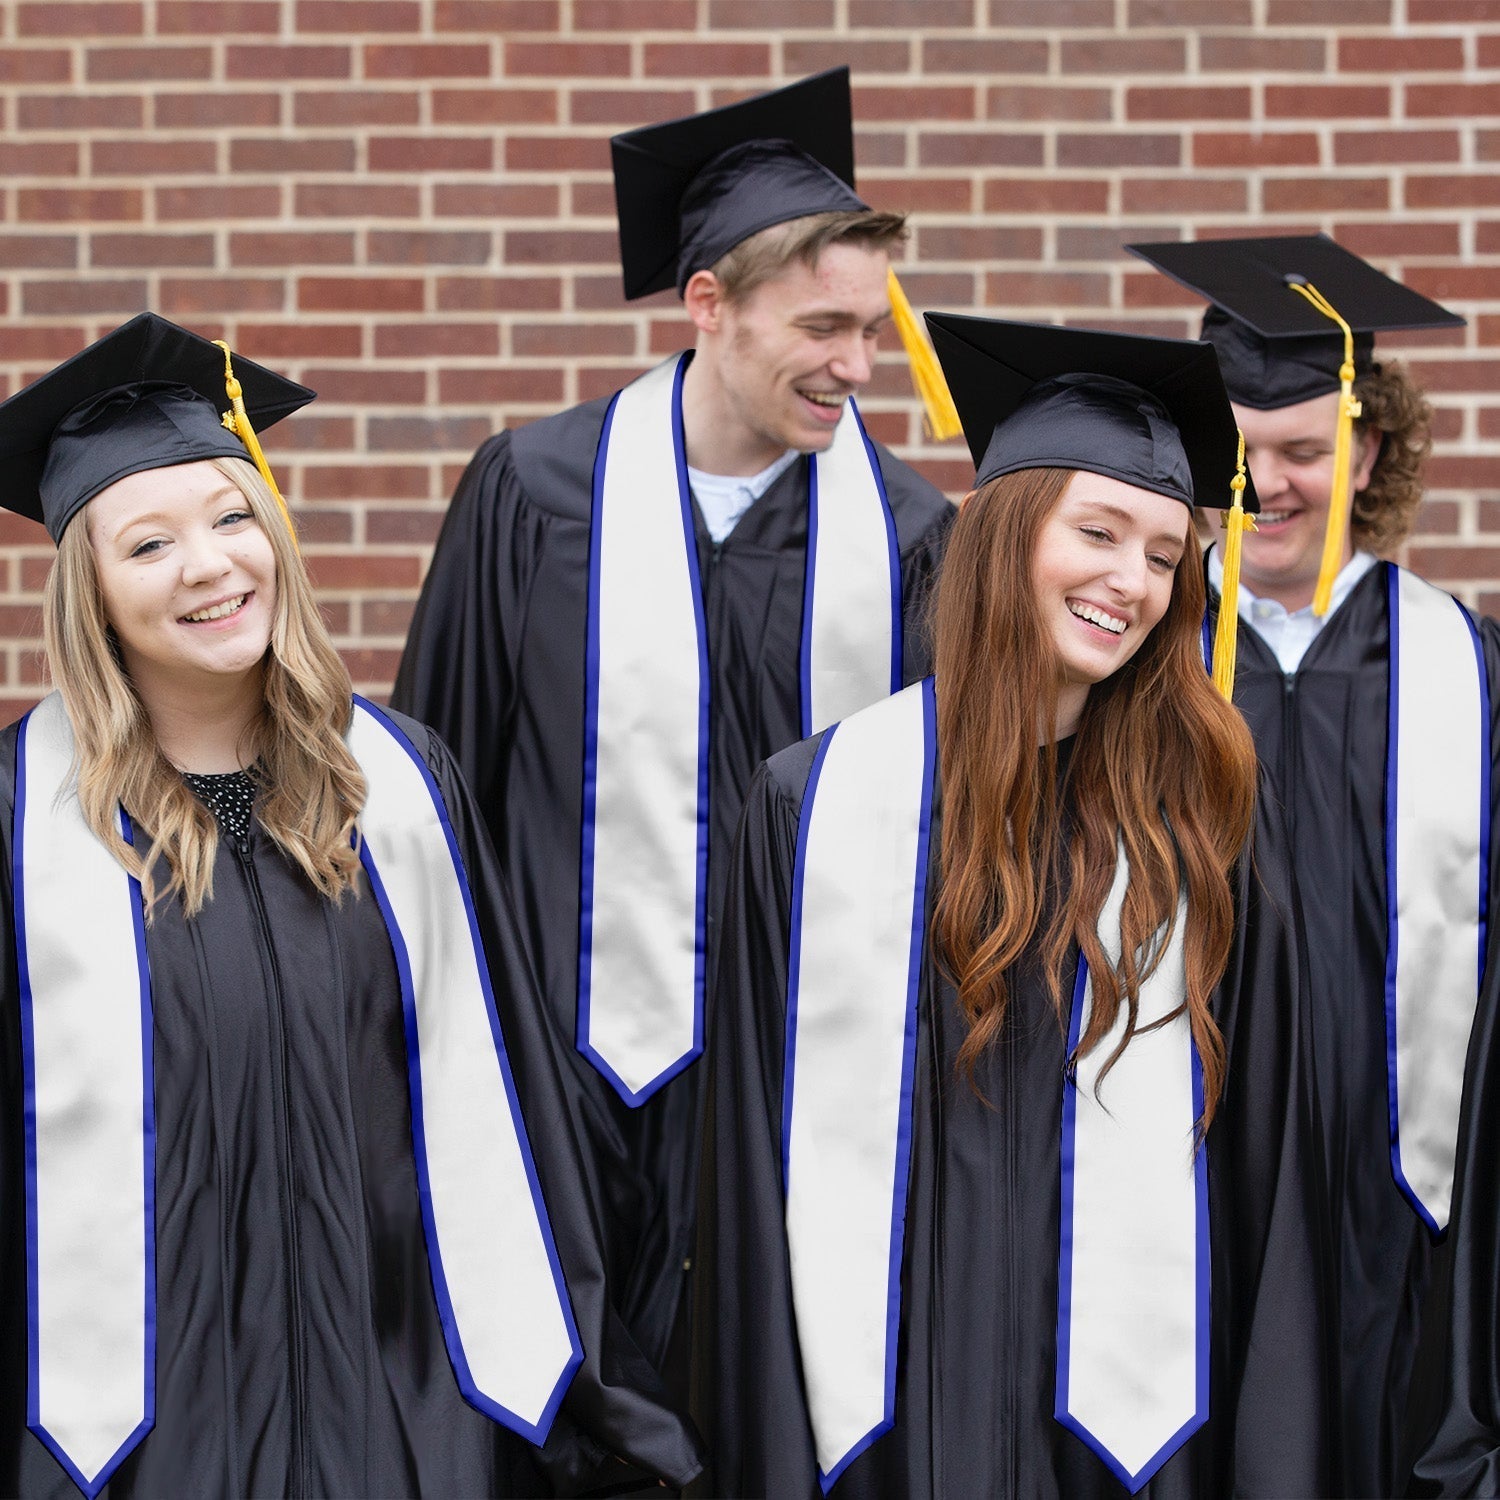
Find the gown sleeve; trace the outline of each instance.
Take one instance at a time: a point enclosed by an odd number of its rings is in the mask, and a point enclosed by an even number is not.
[[[604,1238],[597,1187],[583,1166],[584,1138],[593,1128],[594,1096],[582,1086],[576,1054],[559,1031],[551,1008],[541,1003],[520,936],[509,891],[477,809],[452,758],[435,734],[426,734],[426,757],[443,794],[468,876],[486,952],[504,1040],[585,1356],[538,1460],[561,1493],[574,1494],[626,1482],[634,1476],[661,1477],[680,1487],[702,1467],[701,1446],[691,1423],[668,1396],[655,1369],[639,1351],[615,1311],[619,1299],[606,1274],[602,1248]]]
[[[709,1080],[699,1210],[693,1383],[694,1413],[713,1455],[702,1495],[769,1496],[792,1500],[817,1492],[807,1477],[816,1473],[794,1321],[780,1172],[780,1145],[789,908],[800,801],[762,764],[751,783],[741,821],[726,900],[709,1049]],[[775,758],[777,764],[795,756],[811,761],[811,740]]]

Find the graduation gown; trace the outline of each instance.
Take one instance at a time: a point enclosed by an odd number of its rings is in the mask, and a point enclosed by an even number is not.
[[[256,825],[242,847],[220,838],[211,901],[190,921],[174,900],[146,931],[154,1030],[157,1345],[155,1425],[113,1475],[105,1496],[526,1496],[560,1491],[627,1471],[610,1454],[681,1481],[697,1469],[696,1443],[612,1313],[600,1259],[600,1227],[578,1163],[577,1123],[585,1109],[564,1040],[538,1005],[506,891],[475,810],[446,750],[423,726],[401,722],[440,785],[470,881],[505,1040],[585,1355],[543,1451],[537,1450],[463,1401],[440,1326],[418,1198],[400,982],[387,930],[366,883],[337,905],[320,895]],[[28,1361],[26,1229],[19,1008],[11,875],[17,729],[0,734],[0,901],[7,935],[0,977],[0,1494],[77,1500],[72,1480],[26,1426]]]
[[[1284,812],[1306,925],[1310,978],[1309,1003],[1337,1272],[1340,1493],[1357,1496],[1402,1494],[1415,1445],[1431,1429],[1442,1330],[1422,1325],[1436,1266],[1433,1238],[1397,1185],[1391,1165],[1385,985],[1388,931],[1385,829],[1390,623],[1386,564],[1369,569],[1315,637],[1295,673],[1287,674],[1251,625],[1240,621],[1234,701],[1245,716]],[[1495,900],[1500,894],[1500,838],[1490,843],[1490,948],[1479,1012],[1493,1009],[1497,996]],[[1481,629],[1493,713],[1500,708],[1500,647],[1492,630]],[[1413,1381],[1419,1346],[1439,1342],[1421,1362],[1431,1376]],[[1492,724],[1492,754],[1500,747],[1500,734]],[[1217,595],[1211,588],[1211,625],[1216,618]]]
[[[480,447],[455,493],[421,596],[393,694],[393,704],[432,725],[451,746],[480,806],[513,891],[543,993],[570,1037],[576,1023],[588,589],[593,469],[607,402],[601,399],[493,438]],[[743,793],[758,762],[799,738],[799,670],[807,525],[808,462],[795,461],[747,511],[724,542],[715,545],[693,506],[710,675],[707,973],[713,973],[714,924]],[[700,1063],[690,1066],[636,1109],[627,1107],[601,1075],[592,1089],[609,1121],[608,1132],[594,1143],[592,1167],[606,1196],[611,1271],[625,1291],[624,1319],[649,1357],[666,1362],[693,1236]],[[928,594],[953,508],[931,485],[876,444],[896,532],[903,584],[905,681],[915,681],[929,670],[922,628]]]
[[[1003,1032],[974,1074],[982,1099],[954,1067],[966,1030],[953,989],[934,962],[929,934],[941,849],[941,789],[934,799],[921,967],[893,1427],[853,1460],[829,1493],[838,1500],[866,1497],[1122,1497],[1128,1492],[1092,1450],[1054,1419],[1065,1036],[1033,953],[1016,970]],[[1302,1025],[1302,983],[1289,873],[1263,816],[1253,852],[1236,872],[1237,934],[1214,1010],[1228,1048],[1228,1079],[1207,1139],[1212,1302],[1209,1419],[1141,1491],[1152,1497],[1324,1495],[1325,1340],[1320,1328],[1321,1264],[1314,1234],[1316,1182]],[[789,910],[801,804],[817,740],[777,754],[758,773],[748,796],[728,892],[716,991],[695,1326],[694,1413],[711,1446],[703,1494],[809,1500],[820,1494],[789,1281],[781,1165]],[[1072,958],[1063,972],[1064,994],[1071,994]]]

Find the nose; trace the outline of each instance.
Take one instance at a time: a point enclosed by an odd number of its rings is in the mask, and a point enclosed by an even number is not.
[[[1149,577],[1150,563],[1145,547],[1123,547],[1117,550],[1109,578],[1110,584],[1123,603],[1134,603],[1145,597]]]
[[[181,566],[183,583],[192,586],[213,582],[225,576],[232,568],[233,562],[222,539],[211,529],[184,537],[180,545]]]
[[[869,383],[873,374],[874,340],[860,331],[851,331],[840,340],[829,362],[830,373],[839,381],[856,389],[862,388]]]
[[[1273,452],[1247,450],[1246,464],[1259,499],[1263,502],[1285,494],[1288,487],[1287,469],[1281,459]]]

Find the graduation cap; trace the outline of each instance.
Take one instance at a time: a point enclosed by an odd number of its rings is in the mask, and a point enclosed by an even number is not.
[[[1243,462],[1243,448],[1212,347],[1206,343],[943,314],[928,314],[927,321],[976,464],[975,488],[1005,474],[1033,468],[1066,468],[1094,472],[1183,502],[1227,510],[1226,581],[1214,654],[1214,680],[1227,698],[1232,688],[1237,614],[1231,593],[1237,586],[1241,534],[1258,505]]]
[[[109,484],[136,472],[217,457],[251,458],[286,511],[255,436],[255,428],[270,425],[315,399],[312,391],[250,361],[232,362],[227,345],[211,342],[155,314],[141,313],[0,404],[0,464],[6,476],[0,505],[45,524],[55,542],[78,511]]]
[[[1362,408],[1353,394],[1353,379],[1371,368],[1375,333],[1384,331],[1464,326],[1464,319],[1388,277],[1324,235],[1134,245],[1125,247],[1211,302],[1203,321],[1203,336],[1215,345],[1232,400],[1258,410],[1277,409],[1336,392],[1340,392],[1327,529],[1313,609],[1320,618],[1331,608],[1333,583],[1342,564],[1348,522],[1352,427]]]
[[[1340,316],[1351,328],[1356,375],[1370,368],[1375,334],[1387,331],[1465,326],[1463,318],[1388,277],[1325,235],[1128,245],[1127,249],[1213,304],[1205,313],[1202,336],[1215,344],[1231,400],[1258,410],[1276,409],[1339,390],[1344,348]],[[1297,287],[1312,287],[1339,316],[1333,318]]]

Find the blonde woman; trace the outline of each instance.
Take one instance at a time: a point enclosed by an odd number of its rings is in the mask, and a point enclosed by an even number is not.
[[[469,797],[442,744],[422,726],[352,696],[250,425],[284,417],[312,394],[145,313],[0,406],[6,506],[45,521],[60,550],[44,596],[45,633],[55,692],[0,739],[4,904],[13,918],[0,1000],[0,1484],[4,1494],[218,1495],[531,1494],[624,1473],[611,1455],[680,1482],[697,1469],[695,1438],[663,1400],[654,1375],[614,1327],[578,1156],[571,1056],[535,1000],[508,903]]]

